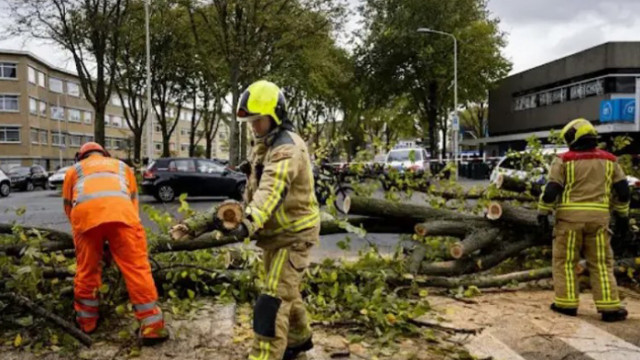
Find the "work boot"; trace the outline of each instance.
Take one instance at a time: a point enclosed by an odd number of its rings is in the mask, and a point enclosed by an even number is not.
[[[158,321],[160,322],[155,322],[149,325],[142,325],[140,329],[139,336],[143,346],[152,346],[163,342],[169,339],[169,334],[167,330],[164,325],[164,321]]]
[[[84,333],[89,334],[93,333],[96,329],[98,324],[99,317],[76,317],[76,322],[78,326]]]
[[[550,307],[551,310],[558,313],[569,316],[577,316],[577,308],[565,308],[559,307],[554,303],[552,303]]]
[[[602,321],[609,322],[613,322],[622,321],[626,319],[628,314],[627,310],[623,308],[620,309],[612,311],[603,311],[602,314]]]
[[[283,359],[284,360],[293,360],[297,358],[300,353],[311,350],[313,347],[312,337],[309,337],[306,341],[299,345],[294,347],[287,347],[284,354]]]

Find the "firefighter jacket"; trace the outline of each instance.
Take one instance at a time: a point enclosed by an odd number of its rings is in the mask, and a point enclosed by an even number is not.
[[[590,222],[608,224],[611,209],[623,217],[629,216],[629,204],[628,199],[621,200],[617,198],[613,185],[618,184],[626,186],[626,177],[615,156],[603,150],[595,149],[586,151],[570,151],[559,155],[552,163],[546,187],[556,186],[560,190],[558,196],[549,197],[542,194],[537,210],[541,214],[549,214],[554,208],[556,212],[556,220],[570,222]]]
[[[132,226],[140,224],[138,205],[138,194],[135,176],[132,169],[119,160],[95,154],[77,163],[66,172],[63,187],[63,198],[65,212],[71,223],[74,233],[82,233],[105,223],[122,223]]]
[[[245,192],[246,212],[248,221],[245,223],[251,235],[255,233],[258,239],[257,245],[266,249],[274,249],[289,245],[300,240],[296,235],[304,230],[319,226],[320,218],[319,208],[314,191],[314,182],[310,157],[305,143],[299,135],[294,132],[285,129],[281,129],[270,136],[257,140],[250,157],[251,167],[248,184]],[[317,239],[308,239],[312,242],[317,243]]]

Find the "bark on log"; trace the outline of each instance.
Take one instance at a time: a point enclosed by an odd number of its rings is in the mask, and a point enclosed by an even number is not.
[[[496,186],[498,189],[520,193],[525,193],[530,194],[534,197],[538,197],[542,191],[542,185],[525,181],[517,178],[507,176],[503,174],[499,174],[496,180]]]
[[[463,238],[472,232],[478,229],[484,228],[493,225],[483,219],[476,220],[457,221],[443,220],[429,221],[416,224],[414,228],[415,233],[420,236],[447,236]]]
[[[235,228],[242,221],[243,213],[242,203],[233,200],[229,200],[212,207],[207,211],[188,218],[183,220],[181,223],[187,226],[191,235],[196,237],[206,232],[209,232],[213,230],[219,230],[223,227],[229,230]]]
[[[495,228],[490,228],[488,229],[478,230],[472,233],[463,240],[455,243],[450,248],[450,255],[455,259],[459,259],[474,252],[475,251],[486,247],[498,241],[499,229]]]
[[[536,269],[491,276],[490,275],[482,276],[469,275],[460,277],[428,277],[424,279],[417,279],[415,280],[419,285],[431,287],[453,288],[473,286],[480,288],[500,287],[508,285],[515,282],[525,282],[549,278],[552,277],[552,267],[546,267],[544,268]]]
[[[43,228],[24,225],[21,225],[26,232],[33,231],[37,231],[41,233],[43,237],[52,241],[72,241],[72,236],[68,233],[65,232],[47,228]],[[12,234],[13,228],[16,225],[12,224],[0,223],[0,233],[5,234]]]
[[[511,201],[530,202],[534,202],[538,200],[534,197],[529,195],[503,194],[499,194],[488,197],[486,191],[478,192],[463,192],[441,191],[431,191],[427,193],[430,195],[441,197],[447,200],[455,199],[468,200],[488,199],[496,201]]]
[[[430,263],[423,262],[419,273],[425,275],[454,276],[463,275],[487,270],[499,264],[505,260],[520,253],[522,251],[537,244],[535,240],[534,236],[528,236],[523,240],[514,243],[506,242],[502,248],[487,254],[455,260]]]
[[[55,314],[34,303],[33,301],[23,296],[12,293],[0,293],[0,298],[4,298],[7,299],[16,305],[26,308],[32,313],[46,319],[55,324],[89,348],[93,342],[90,336],[89,336],[76,327],[71,323],[67,321]]]
[[[400,218],[413,219],[419,221],[424,221],[424,219],[435,220],[451,220],[455,221],[470,220],[479,220],[483,218],[477,216],[459,213],[454,211],[442,209],[435,209],[428,206],[396,202],[379,199],[369,198],[357,196],[351,197],[351,205],[349,214],[375,217],[382,218]]]

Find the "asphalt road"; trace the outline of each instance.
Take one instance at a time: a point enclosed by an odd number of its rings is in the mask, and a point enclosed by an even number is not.
[[[42,227],[71,232],[71,228],[62,207],[62,200],[57,191],[49,191],[37,190],[32,192],[12,192],[8,198],[0,198],[0,223],[10,223],[15,222],[27,225]],[[364,240],[354,235],[350,235],[351,243],[351,248],[348,252],[338,248],[337,243],[345,238],[345,235],[339,235],[323,236],[319,247],[314,250],[312,255],[315,261],[327,257],[331,258],[356,256],[358,251],[371,243],[378,245],[380,251],[387,253],[394,251],[399,238],[396,234],[368,234]],[[169,212],[175,219],[182,219],[183,215],[177,212],[180,205],[178,201],[167,204],[159,203],[151,196],[141,196],[140,200],[141,208],[140,215],[144,226],[153,230],[157,230],[156,226],[142,210],[142,205],[146,204],[160,210]],[[204,211],[223,199],[209,198],[196,198],[187,200],[192,208],[197,211]],[[25,209],[24,214],[20,216],[17,214],[19,209]]]

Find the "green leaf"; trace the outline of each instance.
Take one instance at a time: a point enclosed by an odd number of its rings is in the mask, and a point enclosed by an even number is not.
[[[108,293],[110,288],[108,284],[102,284],[99,289],[99,292],[102,294],[106,294]]]
[[[176,298],[177,296],[177,294],[175,290],[173,289],[171,289],[168,294],[170,294],[168,295],[172,298]]]
[[[22,326],[24,327],[31,326],[33,323],[33,318],[30,314],[29,316],[23,317],[16,319],[16,322]]]
[[[126,310],[124,305],[120,305],[116,307],[115,311],[117,315],[121,316],[125,314]]]
[[[189,299],[194,299],[195,297],[195,292],[193,290],[189,289],[187,289],[187,292]]]
[[[13,342],[13,346],[15,347],[19,347],[21,346],[23,341],[21,336],[22,335],[18,333],[15,338]]]

